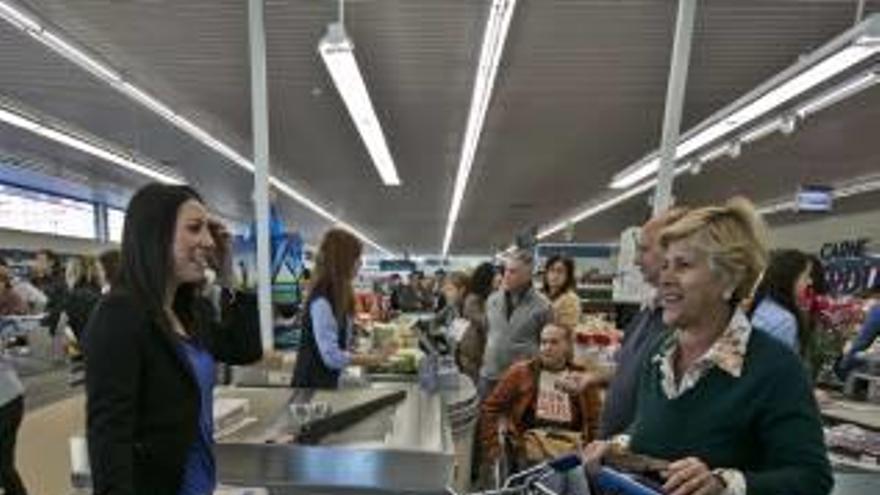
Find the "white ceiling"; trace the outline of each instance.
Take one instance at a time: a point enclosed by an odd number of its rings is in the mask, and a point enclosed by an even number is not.
[[[336,0],[266,0],[272,171],[388,248],[422,254],[439,252],[489,3],[484,0],[348,0],[346,24],[404,185],[398,189],[383,187],[315,49],[327,23],[336,19]],[[451,252],[484,253],[507,245],[517,232],[553,221],[606,191],[612,175],[658,146],[676,2],[655,0],[519,0]],[[249,156],[250,150],[250,104],[246,2],[239,0],[138,1],[30,0],[28,6],[143,87]],[[247,173],[6,24],[0,22],[0,93],[176,168],[222,212],[236,219],[249,218],[252,181]],[[686,130],[853,24],[855,0],[708,0],[700,2],[683,124]],[[733,193],[746,193],[759,202],[791,193],[800,182],[829,182],[880,171],[875,158],[880,148],[862,134],[880,124],[880,88],[875,88],[808,121],[794,136],[769,138],[745,150],[738,160],[719,161],[698,177],[684,176],[677,183],[676,195],[683,202],[717,201]],[[0,125],[0,153],[120,197],[144,181],[77,153]],[[608,240],[649,213],[643,195],[577,225],[578,239]],[[322,219],[280,195],[278,201],[290,222],[313,238],[328,226]],[[867,0],[867,12],[880,12],[880,0]]]

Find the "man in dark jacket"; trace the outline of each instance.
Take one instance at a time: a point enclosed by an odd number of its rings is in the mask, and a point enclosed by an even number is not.
[[[31,282],[37,288],[44,293],[47,298],[47,302],[45,310],[46,316],[41,323],[48,328],[51,335],[55,336],[62,311],[63,313],[67,291],[67,285],[64,278],[63,269],[57,254],[50,250],[44,249],[37,252],[33,269],[34,275]]]
[[[662,317],[664,313],[652,296],[625,329],[623,341],[617,356],[617,366],[606,395],[601,424],[600,433],[601,438],[608,438],[623,432],[635,418],[636,399],[635,400],[639,377],[650,350],[656,346],[666,332]],[[676,208],[653,218],[643,225],[638,246],[637,264],[643,275],[645,282],[653,288],[657,288],[663,261],[663,251],[658,239],[662,230],[682,218],[688,210],[681,208]]]

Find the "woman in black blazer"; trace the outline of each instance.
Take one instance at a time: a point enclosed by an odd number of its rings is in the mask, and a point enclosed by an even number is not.
[[[199,294],[208,268],[214,269],[222,286],[227,287],[231,272],[229,234],[221,224],[210,219],[199,195],[189,187],[152,184],[141,189],[130,202],[124,225],[120,279],[94,312],[86,331],[87,436],[95,495],[210,495],[216,482],[212,445],[212,392],[215,360],[244,365],[261,359],[262,353],[256,304],[252,296],[223,289],[220,314]]]

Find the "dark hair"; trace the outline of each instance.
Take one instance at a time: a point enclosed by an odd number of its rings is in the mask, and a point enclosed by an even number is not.
[[[573,259],[559,255],[554,255],[548,259],[544,267],[543,284],[543,290],[550,299],[554,300],[565,293],[576,288],[575,269]],[[550,292],[547,275],[551,268],[558,263],[563,263],[566,274],[566,279],[565,283],[559,292],[554,294]]]
[[[813,292],[818,295],[827,295],[830,291],[826,276],[824,267],[820,259],[814,255],[809,255],[810,267],[810,280],[811,278]]]
[[[111,287],[115,286],[118,282],[121,262],[121,252],[117,249],[112,249],[103,252],[99,255],[98,259],[104,271],[105,277],[106,278],[105,282]]]
[[[50,277],[64,277],[64,268],[57,253],[52,250],[47,248],[36,250],[36,256],[45,255],[49,263],[48,272],[46,275]]]
[[[490,296],[493,290],[493,282],[496,272],[495,266],[487,262],[477,266],[470,278],[470,288],[469,293],[475,294],[485,300]]]
[[[362,244],[354,235],[343,229],[333,228],[324,235],[315,264],[315,279],[311,286],[313,296],[322,295],[328,298],[331,302],[335,316],[339,322],[345,321],[345,317],[354,315],[354,293],[352,285],[352,279],[355,274],[355,267],[362,254]]]
[[[8,268],[9,266],[5,258],[1,256],[0,257],[0,267],[3,267]],[[6,289],[10,289],[11,287],[11,276],[8,276],[8,279],[4,281],[4,288]]]
[[[803,352],[808,341],[808,326],[803,314],[797,303],[797,294],[795,294],[795,285],[799,277],[808,267],[811,259],[803,252],[791,249],[776,251],[771,254],[770,261],[763,275],[755,293],[749,313],[750,318],[765,297],[771,297],[774,301],[794,315],[797,321],[798,331],[798,341]]]
[[[53,267],[59,263],[59,258],[57,254],[52,250],[47,248],[42,248],[44,249],[39,249],[36,253],[36,255],[44,254],[50,262]]]
[[[191,199],[202,203],[200,195],[193,189],[184,185],[170,185],[153,183],[139,189],[129,203],[124,222],[119,276],[118,281],[119,288],[128,292],[138,303],[143,305],[157,324],[165,330],[171,329],[163,308],[173,269],[173,257],[172,252],[178,214],[182,205]],[[197,290],[196,284],[182,284],[178,289],[172,304],[173,310],[189,334],[196,323],[194,306]]]

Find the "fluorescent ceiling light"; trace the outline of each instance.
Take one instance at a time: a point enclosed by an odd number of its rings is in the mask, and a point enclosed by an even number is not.
[[[61,128],[48,126],[31,117],[4,109],[0,107],[0,121],[19,127],[56,142],[99,158],[163,183],[176,184],[183,183],[180,179],[161,172],[120,153],[100,146],[89,141],[73,132]]]
[[[869,176],[854,179],[832,186],[831,196],[835,199],[842,199],[862,194],[880,191],[880,177],[876,176]],[[767,216],[789,211],[796,211],[797,205],[794,200],[784,200],[773,202],[759,208],[757,211],[763,215]]]
[[[397,186],[401,184],[395,165],[388,148],[387,143],[354,55],[354,46],[347,36],[342,23],[332,23],[328,27],[327,35],[319,42],[319,52],[336,86],[384,184],[390,186]]]
[[[747,131],[741,136],[741,142],[748,144],[757,141],[781,129],[782,125],[782,118],[777,118],[758,125]]]
[[[17,27],[17,28],[35,31],[42,29],[39,23],[23,12],[4,2],[0,2],[0,15],[9,22]]]
[[[30,31],[31,35],[40,40],[78,65],[85,68],[100,78],[109,81],[121,83],[122,79],[120,75],[108,67],[88,55],[51,32],[41,31]]]
[[[176,112],[168,105],[127,81],[120,78],[119,72],[88,55],[86,51],[78,49],[59,34],[53,32],[32,17],[5,0],[0,0],[0,16],[14,26],[24,31],[73,63],[104,81],[117,90],[161,117],[165,119],[180,130],[249,172],[253,173],[255,169],[254,163],[197,125]],[[322,217],[354,234],[366,243],[387,254],[391,252],[377,244],[362,232],[334,216],[291,186],[274,176],[270,176],[270,183],[286,195]],[[6,122],[22,127],[14,122],[14,117]],[[0,117],[14,114],[2,113]],[[163,180],[155,176],[155,180]]]
[[[476,72],[467,124],[462,143],[462,148],[442,246],[442,257],[447,257],[477,149],[486,115],[491,99],[498,68],[505,45],[510,24],[516,8],[516,0],[493,0],[484,34],[480,56]]]
[[[704,164],[711,161],[715,160],[727,154],[730,148],[727,143],[724,143],[720,145],[699,156],[700,163]]]
[[[541,240],[563,230],[569,225],[573,223],[577,223],[596,215],[617,205],[635,196],[645,192],[654,187],[657,183],[657,179],[650,180],[619,194],[590,206],[571,217],[542,230],[538,233],[537,238]]]
[[[861,63],[880,52],[874,30],[880,29],[880,17],[872,16],[855,30],[847,34],[855,40],[816,62],[802,62],[806,65],[811,64],[745,103],[732,105],[730,109],[726,109],[710,118],[709,124],[700,125],[683,137],[676,149],[675,158],[681,159],[752,122],[837,76],[843,72]],[[616,189],[625,189],[656,173],[660,165],[656,152],[650,156],[616,174],[610,186]],[[869,36],[857,36],[862,31],[869,33]]]
[[[19,127],[32,132],[39,128],[41,126],[32,120],[7,110],[0,108],[0,121]]]
[[[578,223],[605,211],[633,197],[641,194],[653,188],[657,183],[657,178],[652,179],[629,189],[623,192],[589,205],[583,210],[564,220],[556,223],[539,231],[537,239],[541,240],[565,229],[568,225]],[[693,165],[689,163],[675,167],[674,175],[679,175],[691,169]]]
[[[880,78],[875,69],[857,77],[838,87],[826,92],[818,97],[811,100],[797,109],[796,114],[801,118],[805,118],[821,111],[835,104],[880,82]]]

